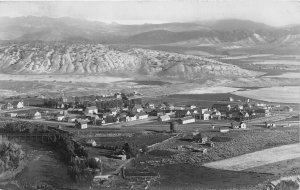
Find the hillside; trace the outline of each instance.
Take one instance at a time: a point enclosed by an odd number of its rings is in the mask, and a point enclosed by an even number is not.
[[[134,48],[127,50],[117,50],[107,46],[100,44],[66,43],[36,43],[22,43],[4,44],[0,46],[0,69],[2,73],[25,74],[94,74],[126,76],[137,76],[166,77],[179,78],[191,80],[202,79],[219,78],[251,77],[256,75],[257,73],[242,69],[232,65],[223,63],[210,59],[188,55],[143,49]]]

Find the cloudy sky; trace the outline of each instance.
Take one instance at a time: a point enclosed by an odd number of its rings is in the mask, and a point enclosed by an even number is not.
[[[106,1],[49,1],[39,2],[35,1],[7,2],[0,2],[0,17],[9,16],[7,17],[29,16],[27,15],[54,17],[71,17],[108,22],[108,23],[115,22],[126,24],[162,23],[171,22],[190,22],[208,20],[213,20],[231,18],[251,20],[264,23],[275,26],[280,26],[300,23],[300,0],[112,0]]]

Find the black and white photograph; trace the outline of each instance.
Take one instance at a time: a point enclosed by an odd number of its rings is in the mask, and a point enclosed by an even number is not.
[[[85,0],[6,1],[0,0],[0,190],[300,190],[300,0]]]

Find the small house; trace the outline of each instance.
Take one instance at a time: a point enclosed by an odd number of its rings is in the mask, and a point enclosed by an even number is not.
[[[138,120],[139,119],[147,119],[148,118],[148,114],[140,112],[141,113],[136,114]]]
[[[146,103],[145,106],[145,108],[155,109],[155,104],[153,103]]]
[[[87,121],[83,120],[75,120],[75,128],[80,129],[86,129],[87,127]]]
[[[76,119],[76,117],[68,117],[68,122],[70,123],[74,123]]]
[[[18,109],[24,108],[24,104],[23,101],[14,101],[12,104],[13,108]]]
[[[6,110],[14,109],[13,105],[9,102],[7,103],[3,106],[3,109]]]
[[[7,113],[8,117],[14,118],[17,117],[17,113]]]
[[[230,110],[231,109],[231,105],[229,104],[213,104],[212,107],[212,109],[215,109],[221,112],[225,112]]]
[[[283,109],[283,111],[288,112],[292,112],[293,110],[293,108],[289,106],[284,106]]]
[[[234,101],[234,98],[233,97],[229,97],[229,101],[232,102]]]
[[[91,114],[95,114],[93,113],[98,114],[98,108],[95,106],[89,106],[91,107],[86,107],[85,112],[86,114],[90,113]]]
[[[242,121],[241,123],[240,121],[239,128],[244,129],[246,129],[246,123]]]
[[[115,116],[117,115],[118,111],[116,108],[111,108],[110,111],[111,114]]]
[[[170,121],[170,116],[168,115],[163,115],[158,117],[158,121],[162,122],[169,121]]]
[[[187,117],[179,119],[179,123],[183,124],[194,123],[195,122],[195,118],[191,117]]]
[[[57,115],[56,118],[57,121],[63,121],[65,117],[64,115]]]
[[[37,111],[36,112],[31,114],[31,118],[34,119],[41,119],[41,113]]]
[[[273,128],[277,126],[276,125],[275,123],[271,123],[265,122],[265,127],[269,128]]]
[[[143,111],[143,109],[141,105],[135,105],[131,110],[133,111],[131,112],[138,113],[139,113]]]
[[[203,120],[210,120],[211,118],[212,111],[205,111],[203,114],[203,118],[202,116]]]
[[[230,132],[229,131],[229,129],[227,128],[219,128],[219,132],[224,133]]]
[[[97,144],[95,140],[93,139],[88,139],[86,142],[87,145],[90,146],[95,147]]]
[[[175,117],[177,118],[181,118],[191,116],[191,112],[188,110],[177,110],[175,113]]]

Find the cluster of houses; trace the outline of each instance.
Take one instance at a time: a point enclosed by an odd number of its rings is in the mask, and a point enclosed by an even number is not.
[[[150,116],[154,119],[156,117],[159,122],[167,122],[171,120],[171,118],[176,118],[179,124],[185,124],[192,123],[198,120],[216,120],[227,119],[237,121],[242,121],[258,117],[265,117],[270,115],[270,110],[275,108],[264,103],[255,103],[251,105],[249,101],[243,102],[234,102],[233,98],[229,98],[228,103],[220,103],[214,104],[210,107],[203,107],[192,105],[178,105],[176,106],[167,102],[157,104],[151,103],[142,104],[141,98],[129,100],[125,94],[117,93],[112,97],[105,97],[105,100],[98,100],[97,97],[91,96],[83,98],[75,98],[73,103],[66,98],[62,97],[55,99],[47,100],[43,106],[48,105],[51,109],[53,105],[60,110],[58,112],[50,113],[46,112],[40,113],[39,111],[29,112],[26,114],[18,114],[19,117],[24,117],[32,119],[41,119],[43,113],[43,118],[47,120],[53,120],[63,122],[75,123],[75,126],[81,129],[87,128],[87,124],[98,125],[104,125],[123,122],[128,122],[146,119]],[[24,108],[24,102],[23,100],[10,102],[0,105],[2,110],[11,110]],[[279,109],[289,112],[293,111],[292,107],[286,106]],[[17,117],[17,113],[7,113],[7,116],[12,117]],[[275,106],[277,110],[278,106]]]

